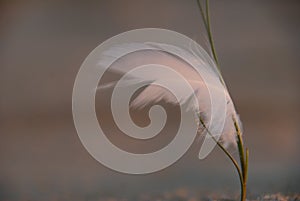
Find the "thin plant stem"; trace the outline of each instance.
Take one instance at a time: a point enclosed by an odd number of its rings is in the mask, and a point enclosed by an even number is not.
[[[211,49],[212,54],[217,66],[219,71],[220,71],[220,69],[218,59],[215,48],[214,44],[214,40],[213,40],[211,28],[210,23],[209,5],[209,0],[206,0],[206,13],[205,15],[204,10],[200,1],[201,0],[197,0],[197,5],[198,5],[205,28],[205,29],[207,33]]]
[[[205,26],[206,32],[207,30],[206,17],[204,11],[200,2],[200,0],[197,0],[197,4],[199,8],[201,16],[203,20],[203,22]]]
[[[233,118],[234,125],[237,135],[237,142],[239,153],[240,162],[243,173],[245,172],[245,158],[243,146],[243,143],[240,129],[235,119]],[[246,175],[243,175],[243,179],[245,176]]]
[[[234,158],[224,147],[220,142],[215,139],[215,138],[205,125],[203,120],[202,120],[200,116],[199,119],[202,125],[207,131],[207,132],[213,139],[216,143],[229,158],[234,165],[238,173],[241,187],[241,194],[240,199],[241,201],[245,201],[246,199],[246,188],[248,173],[248,165],[249,151],[246,147],[246,152],[244,152],[244,146],[242,137],[241,130],[235,118],[233,116],[233,121],[236,132],[237,138],[237,144],[239,155],[240,163],[240,167],[237,162]],[[211,28],[210,21],[209,4],[209,0],[204,1],[206,4],[205,9],[206,7],[206,13],[204,13],[204,10],[201,4],[200,0],[197,0],[197,2],[205,27],[208,37],[210,45],[213,58],[214,59],[220,75],[220,79],[224,86],[226,87],[225,83],[221,75],[220,67],[219,64],[218,59],[215,48]]]
[[[207,29],[210,45],[211,43],[211,48],[214,59],[219,70],[220,72],[220,69],[218,59],[215,48],[214,44],[214,40],[213,40],[211,28],[210,23],[209,5],[209,0],[206,0],[206,13]]]
[[[244,146],[240,128],[235,118],[233,116],[233,120],[237,136],[237,144],[239,153],[240,163],[242,171],[243,181],[241,188],[241,201],[245,201],[246,199],[246,187],[247,183],[248,165],[248,160],[249,152],[247,148],[246,149],[246,155],[244,152]]]
[[[203,20],[204,26],[207,33],[210,46],[213,58],[216,64],[220,79],[221,83],[226,87],[225,80],[224,82],[222,75],[221,77],[221,72],[218,60],[217,54],[215,49],[214,42],[211,29],[210,22],[209,6],[209,2],[210,1],[206,0],[206,13],[205,13],[201,3],[200,1],[202,0],[197,0],[197,4],[200,11],[201,16]]]
[[[234,158],[226,149],[221,143],[217,140],[216,139],[206,126],[202,118],[199,115],[199,120],[201,124],[203,127],[212,138],[221,150],[223,151],[233,164],[238,174],[240,183],[241,193],[241,201],[245,201],[246,191],[244,179],[244,174],[240,167],[239,167],[238,163]]]

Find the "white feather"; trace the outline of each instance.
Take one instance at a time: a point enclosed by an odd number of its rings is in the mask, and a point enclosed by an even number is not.
[[[225,125],[222,133],[217,133],[216,135],[221,134],[221,138],[224,145],[236,144],[235,130],[232,117],[236,118],[239,124],[241,124],[235,110],[234,105],[228,92],[221,76],[213,61],[204,49],[200,49],[192,50],[192,48],[188,49],[183,49],[170,45],[155,43],[132,43],[130,44],[123,44],[113,47],[104,53],[100,59],[99,66],[102,67],[110,66],[109,70],[123,74],[124,74],[138,66],[151,63],[154,63],[170,67],[184,77],[193,89],[198,100],[199,108],[198,113],[207,116],[211,116],[210,105],[210,99],[207,88],[208,86],[214,89],[216,93],[224,96],[224,88],[225,92],[227,107]],[[138,82],[143,82],[148,84],[143,91],[132,101],[130,106],[137,109],[142,108],[151,103],[156,103],[162,100],[174,104],[182,104],[188,102],[189,96],[179,96],[179,100],[176,100],[170,93],[166,93],[165,89],[159,86],[152,84],[153,80],[146,76],[135,75],[134,72],[123,87],[131,85]],[[192,66],[181,58],[168,53],[170,49],[173,51],[178,52],[185,58],[197,64],[197,67],[206,72],[211,77],[214,82],[205,83],[203,79]],[[158,73],[155,77],[156,80],[164,80],[177,87],[180,95],[180,90],[184,90],[173,77],[167,77],[167,75]],[[107,87],[114,87],[116,83],[112,82],[100,87],[100,89]],[[222,83],[222,85],[216,85],[216,81]],[[192,109],[197,108],[192,105],[189,107]],[[138,49],[141,51],[136,51]]]

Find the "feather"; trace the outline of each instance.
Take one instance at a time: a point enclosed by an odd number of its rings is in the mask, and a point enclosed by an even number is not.
[[[204,49],[197,45],[193,46],[190,43],[188,48],[180,48],[168,44],[156,43],[130,43],[117,45],[105,51],[99,60],[98,66],[103,67],[110,66],[109,71],[117,72],[122,75],[131,72],[129,76],[117,87],[127,87],[139,83],[144,84],[145,88],[131,101],[130,108],[139,109],[144,107],[151,103],[157,103],[162,100],[172,104],[190,104],[188,108],[195,111],[195,114],[202,114],[205,118],[205,122],[209,124],[209,128],[216,137],[221,137],[221,141],[225,146],[234,145],[236,144],[235,130],[232,118],[233,117],[241,124],[228,91],[222,78],[214,62]],[[198,102],[190,102],[189,97],[193,94],[186,94],[186,90],[181,86],[177,78],[163,72],[151,72],[151,75],[146,73],[143,74],[133,70],[137,67],[149,64],[153,64],[167,66],[182,76],[186,80],[193,90]],[[157,82],[167,83],[177,88],[177,99],[169,93],[161,86],[154,83]],[[110,88],[116,86],[117,82],[112,82],[99,87],[99,89]],[[224,127],[221,132],[214,133],[213,131],[218,131],[218,127],[224,116],[225,119],[223,123]],[[223,99],[225,100],[226,110],[222,110],[223,105],[219,104]],[[211,110],[211,103],[215,103],[216,107],[214,111]],[[215,100],[210,100],[212,93]]]

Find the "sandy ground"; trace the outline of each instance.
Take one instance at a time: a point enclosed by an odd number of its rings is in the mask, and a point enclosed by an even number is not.
[[[105,197],[98,199],[101,201],[125,201],[129,200],[144,201],[232,201],[239,200],[239,196],[234,198],[227,195],[222,195],[212,194],[204,196],[196,193],[196,194],[190,192],[184,189],[179,189],[179,190],[172,192],[166,192],[162,194],[152,195],[148,195],[146,194],[138,196],[135,198],[128,199],[122,198],[109,197]],[[277,194],[267,194],[259,196],[255,198],[247,199],[249,201],[296,201],[300,200],[300,194],[296,194],[286,195],[279,193],[275,193]]]

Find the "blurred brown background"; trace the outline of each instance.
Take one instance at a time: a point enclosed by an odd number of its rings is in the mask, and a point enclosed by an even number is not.
[[[181,188],[193,189],[198,192],[229,192],[238,193],[238,182],[236,173],[226,157],[217,148],[206,160],[198,161],[197,155],[200,145],[196,143],[187,155],[170,168],[154,174],[139,176],[129,176],[114,172],[104,167],[92,158],[80,143],[72,119],[71,103],[72,89],[76,74],[81,64],[90,51],[105,40],[115,35],[132,29],[150,27],[171,29],[200,41],[203,34],[200,27],[201,19],[195,0],[151,0],[49,1],[27,1],[7,0],[0,2],[0,200],[96,200],[104,196],[116,196],[128,198],[144,193],[156,193]],[[228,0],[224,1],[212,0],[211,4],[213,32],[223,74],[244,124],[246,144],[251,150],[249,184],[249,196],[255,196],[261,193],[272,192],[281,192],[285,193],[300,192],[300,147],[300,95],[299,91],[300,81],[300,2],[296,0],[266,0],[240,1]]]

